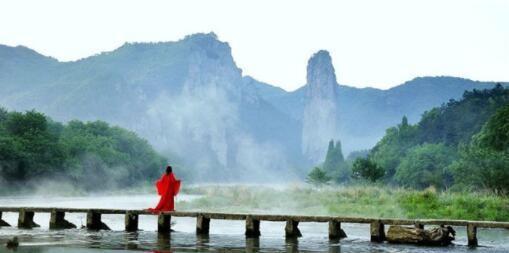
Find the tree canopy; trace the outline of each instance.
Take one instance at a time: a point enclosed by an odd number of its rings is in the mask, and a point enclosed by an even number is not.
[[[461,100],[451,100],[447,103],[424,113],[420,121],[416,125],[409,124],[405,116],[397,126],[387,129],[385,136],[378,142],[365,158],[357,158],[353,164],[353,177],[372,180],[373,171],[384,171],[384,182],[421,189],[431,186],[441,189],[451,187],[455,188],[484,189],[499,193],[509,193],[509,90],[497,84],[493,89],[466,91]]]
[[[349,167],[345,160],[343,155],[341,143],[339,140],[334,143],[334,140],[330,140],[328,147],[327,153],[323,165],[323,169],[331,178],[337,182],[343,182],[349,180],[350,174]]]
[[[127,186],[144,181],[155,179],[160,173],[159,169],[166,163],[166,159],[155,152],[146,140],[140,138],[133,132],[117,127],[113,127],[102,121],[88,122],[74,121],[64,124],[52,121],[43,114],[35,111],[19,112],[8,112],[4,109],[0,109],[0,175],[6,183],[13,185],[22,184],[29,181],[45,179],[66,179],[87,190],[113,186]]]

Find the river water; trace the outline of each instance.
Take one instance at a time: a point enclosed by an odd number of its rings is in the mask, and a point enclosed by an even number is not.
[[[134,233],[123,232],[124,215],[103,215],[102,219],[113,231],[88,231],[87,229],[49,230],[49,213],[36,213],[34,219],[41,227],[28,230],[9,227],[0,228],[0,252],[11,252],[3,246],[12,236],[18,236],[21,243],[16,252],[69,252],[73,253],[116,252],[373,252],[380,253],[413,252],[418,253],[437,252],[509,252],[509,230],[493,229],[478,229],[478,236],[480,247],[473,249],[468,248],[464,228],[460,227],[456,228],[458,233],[454,245],[447,247],[420,247],[404,245],[378,244],[369,242],[369,225],[341,224],[348,237],[339,241],[329,241],[327,223],[301,223],[299,227],[304,237],[294,240],[287,240],[284,236],[284,222],[260,222],[262,236],[258,239],[245,239],[244,234],[244,221],[211,220],[209,236],[195,236],[196,219],[172,217],[174,232],[169,236],[159,236],[156,231],[157,227],[157,217],[150,215],[140,215],[139,226],[141,231]],[[153,206],[158,200],[155,195],[126,195],[122,196],[53,197],[0,197],[0,206],[99,208],[132,209],[142,209]],[[79,227],[86,223],[86,214],[68,213],[65,218]],[[18,216],[16,213],[3,213],[3,219],[12,225],[16,225]],[[179,195],[178,201],[188,201],[199,196],[187,195]]]

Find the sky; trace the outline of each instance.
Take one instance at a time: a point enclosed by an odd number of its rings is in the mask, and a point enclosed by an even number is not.
[[[221,40],[229,43],[236,63],[243,70],[243,74],[288,90],[294,90],[306,83],[306,62],[313,53],[321,49],[328,50],[331,54],[339,83],[359,87],[390,88],[418,76],[450,75],[485,81],[509,81],[509,0],[353,0],[349,1],[331,0],[257,0],[253,1],[233,0],[202,0],[164,1],[104,0],[0,0],[0,44],[12,46],[23,45],[62,61],[76,60],[105,51],[111,51],[127,42],[176,41],[187,35],[200,32],[215,32]]]

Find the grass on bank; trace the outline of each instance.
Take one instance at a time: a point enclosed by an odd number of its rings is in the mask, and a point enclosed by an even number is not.
[[[433,189],[429,189],[422,191],[400,188],[393,188],[385,186],[353,186],[343,187],[339,186],[316,188],[305,186],[279,187],[257,186],[225,186],[211,185],[190,187],[183,189],[185,193],[203,195],[190,201],[179,201],[178,206],[180,210],[199,210],[213,212],[244,212],[282,214],[354,216],[390,218],[427,218],[509,221],[509,198],[486,193],[448,192],[439,192]]]

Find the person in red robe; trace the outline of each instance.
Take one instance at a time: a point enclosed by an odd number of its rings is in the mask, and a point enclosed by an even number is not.
[[[174,197],[179,193],[181,181],[176,179],[173,172],[171,166],[167,166],[166,171],[156,183],[156,188],[158,193],[161,197],[159,202],[155,208],[149,208],[148,210],[153,213],[158,213],[166,211],[174,211]]]

